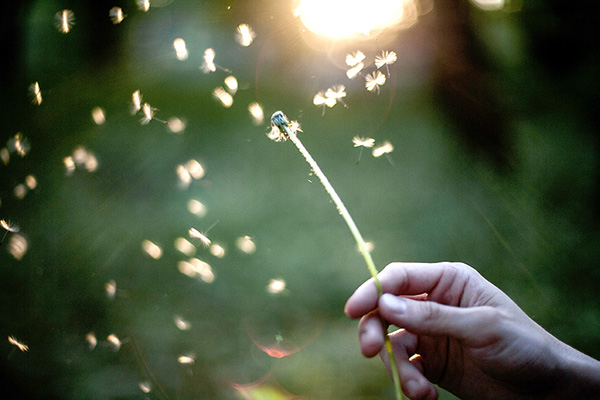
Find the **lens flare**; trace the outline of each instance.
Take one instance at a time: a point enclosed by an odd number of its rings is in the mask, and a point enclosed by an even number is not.
[[[302,0],[296,12],[306,27],[314,33],[335,38],[347,37],[357,35],[368,35],[373,31],[387,28],[395,25],[402,21],[405,2],[396,0],[373,0],[366,5],[364,1],[356,0]]]

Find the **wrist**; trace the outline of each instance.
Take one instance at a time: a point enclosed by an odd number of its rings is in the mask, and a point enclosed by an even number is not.
[[[548,399],[581,399],[596,398],[600,396],[600,362],[559,341],[559,344],[555,347],[557,355],[558,365],[557,379],[552,392],[549,394]]]

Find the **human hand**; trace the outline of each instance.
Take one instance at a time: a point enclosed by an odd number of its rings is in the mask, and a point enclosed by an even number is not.
[[[561,398],[560,393],[573,385],[561,381],[569,371],[565,364],[598,368],[598,363],[559,341],[534,322],[505,294],[482,277],[477,271],[465,264],[455,263],[422,264],[412,263],[392,263],[379,273],[379,277],[384,293],[379,299],[374,279],[370,279],[358,288],[346,303],[345,312],[350,318],[361,318],[359,325],[359,340],[363,356],[372,357],[379,353],[389,370],[381,318],[403,329],[390,335],[404,393],[412,399],[437,399],[437,391],[432,383],[437,384],[463,399],[510,399],[575,398],[570,396]],[[583,368],[587,384],[592,379],[597,387],[597,374],[590,379],[589,369]]]

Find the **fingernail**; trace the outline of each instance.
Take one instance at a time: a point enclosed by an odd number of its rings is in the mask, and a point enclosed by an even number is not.
[[[396,314],[400,315],[405,313],[407,308],[406,302],[403,298],[389,294],[383,294],[380,299],[380,302],[384,302],[386,307]]]

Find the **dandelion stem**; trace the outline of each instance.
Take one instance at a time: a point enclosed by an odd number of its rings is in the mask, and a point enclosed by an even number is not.
[[[290,139],[298,149],[310,166],[315,175],[318,177],[325,189],[337,207],[338,211],[345,221],[353,236],[364,259],[368,269],[375,282],[379,297],[383,294],[382,286],[378,276],[378,271],[372,258],[365,241],[346,207],[326,176],[292,129],[290,127],[291,125],[286,116],[281,112],[276,112],[272,118],[272,124],[280,129],[282,134],[286,139]],[[385,337],[385,345],[389,360],[397,400],[403,400],[398,369],[395,360],[392,347],[387,331],[388,323],[381,317],[382,324],[386,332]]]

